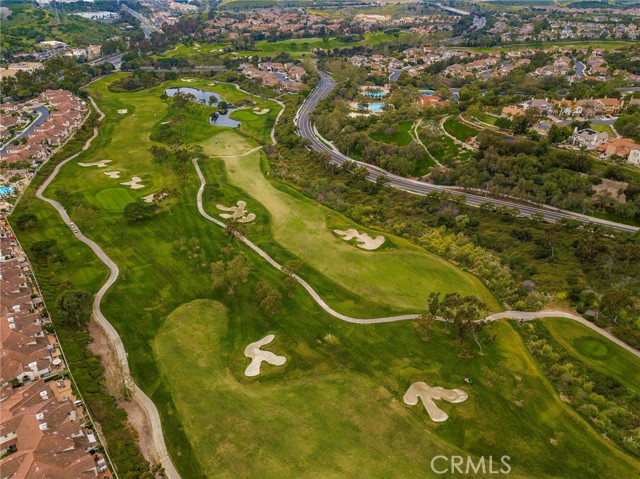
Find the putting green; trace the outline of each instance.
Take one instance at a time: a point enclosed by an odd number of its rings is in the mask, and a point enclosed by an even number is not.
[[[287,366],[277,367],[264,365],[259,380],[247,380],[231,371],[228,364],[233,361],[221,340],[228,332],[227,309],[217,301],[197,300],[179,307],[167,318],[155,339],[153,347],[163,376],[173,397],[186,434],[197,457],[205,477],[229,478],[252,477],[276,478],[289,477],[363,477],[377,477],[381,478],[418,476],[425,468],[426,458],[420,458],[420,451],[428,450],[441,453],[451,449],[432,435],[426,435],[413,425],[412,411],[390,401],[388,394],[359,375],[334,371],[281,381],[275,381],[285,375]],[[275,341],[265,348],[280,354],[290,355],[276,336]],[[398,450],[387,448],[390,441],[397,442]],[[241,365],[246,367],[250,359],[244,357]],[[366,420],[370,415],[377,417],[375,421]]]
[[[629,387],[640,393],[640,359],[617,345],[603,338],[590,329],[572,320],[561,318],[545,319],[545,326],[555,339],[572,355],[587,365],[604,374],[612,377]]]
[[[260,166],[264,154],[259,150],[248,155],[224,158],[230,182],[248,193],[268,210],[271,217],[271,233],[278,243],[341,286],[372,302],[383,302],[400,310],[424,311],[429,292],[437,291],[442,293],[457,292],[463,295],[475,295],[485,301],[494,311],[498,308],[497,303],[483,284],[475,277],[462,271],[446,261],[400,238],[384,233],[387,241],[395,246],[371,252],[355,247],[333,233],[333,229],[348,229],[354,227],[360,231],[362,227],[354,224],[341,215],[299,195],[294,196],[275,187],[265,178]],[[245,152],[251,148],[250,143],[239,137],[234,140],[227,135],[225,139],[243,147]],[[215,205],[207,204],[207,210],[215,213]],[[374,236],[381,233],[368,230]]]
[[[509,477],[631,477],[639,468],[637,460],[625,454],[592,430],[558,395],[542,375],[511,325],[505,322],[489,325],[497,340],[471,361],[460,361],[457,343],[436,324],[430,342],[421,341],[410,322],[363,326],[346,323],[327,315],[298,284],[286,292],[282,274],[250,252],[253,269],[246,283],[238,285],[233,295],[212,288],[209,263],[225,256],[229,243],[222,230],[199,216],[195,203],[198,181],[191,167],[183,179],[167,164],[155,162],[149,153],[151,132],[167,115],[168,101],[160,98],[164,86],[135,93],[111,93],[106,86],[122,73],[97,80],[89,89],[106,115],[99,136],[78,161],[90,162],[112,156],[114,169],[127,169],[127,177],[142,176],[149,191],[126,191],[134,198],[165,187],[172,189],[170,204],[149,221],[127,222],[117,210],[119,194],[106,193],[100,203],[98,193],[120,187],[100,172],[67,164],[46,192],[69,191],[71,200],[97,206],[94,228],[86,231],[119,266],[120,276],[103,301],[102,310],[123,338],[135,380],[158,407],[169,452],[183,477],[367,477],[430,477],[430,459],[435,455],[512,456],[515,471]],[[311,270],[310,281],[332,302],[336,294],[371,309],[373,298],[383,304],[423,304],[427,292],[414,287],[413,295],[398,301],[395,288],[402,275],[416,279],[415,266],[438,268],[431,276],[458,290],[479,284],[453,266],[390,234],[381,251],[362,251],[330,232],[351,227],[376,234],[278,184],[269,183],[259,170],[260,152],[230,159],[229,166],[243,190],[226,181],[222,160],[200,161],[219,186],[208,188],[206,197],[229,205],[242,198],[260,216],[246,228],[256,242],[275,251],[274,235],[287,248],[316,265],[331,264],[326,276]],[[50,262],[37,272],[49,304],[55,304],[61,280],[71,279],[74,287],[96,292],[108,273],[89,248],[79,243],[50,206],[37,200],[17,206],[39,214],[38,230],[24,232],[30,246],[44,238],[56,239],[66,262]],[[463,376],[474,378],[466,403],[441,405],[451,418],[444,424],[432,423],[424,410],[400,403],[409,384],[419,381],[448,388],[465,387]],[[184,143],[208,142],[217,150],[244,152],[256,146],[233,131],[212,127],[193,118],[184,119]],[[277,335],[269,349],[288,358],[283,367],[265,366],[260,378],[248,379],[243,374],[249,360],[242,354],[246,345],[270,333]],[[256,287],[265,282],[283,293],[277,315],[265,314],[256,301]],[[395,258],[395,269],[382,270],[377,258]],[[330,272],[348,287],[347,294],[338,282],[327,279]],[[128,108],[132,115],[117,115],[119,108]],[[352,279],[337,276],[343,268]]]
[[[555,393],[551,385],[544,379],[516,333],[507,323],[493,324],[498,340],[485,356],[463,364],[456,360],[457,351],[437,327],[428,345],[417,338],[408,322],[364,327],[345,323],[335,324],[325,315],[307,310],[310,300],[306,297],[282,311],[277,321],[264,320],[248,302],[252,292],[240,289],[228,306],[212,300],[195,300],[178,307],[166,318],[153,341],[153,351],[160,368],[160,378],[175,407],[170,419],[178,420],[191,448],[176,441],[170,444],[174,458],[193,452],[203,477],[230,478],[253,477],[358,477],[377,478],[402,477],[429,477],[430,459],[437,455],[511,455],[513,470],[509,477],[550,477],[552,470],[554,477],[611,477],[629,472],[636,465],[618,450],[605,443]],[[434,424],[423,409],[406,406],[400,401],[409,384],[419,379],[469,391],[469,400],[461,404],[438,403],[451,416],[445,424]],[[249,379],[242,374],[250,360],[242,354],[246,344],[274,332],[277,338],[266,349],[287,357],[287,363],[280,367],[266,365],[260,377]],[[464,373],[476,379],[473,388],[462,384]],[[326,341],[326,330],[331,327],[333,341]],[[549,438],[559,438],[558,446],[550,445]],[[486,414],[486,403],[493,405],[491,414]]]
[[[129,190],[121,187],[114,187],[102,190],[97,193],[95,197],[100,206],[109,211],[123,211],[127,204],[137,201],[130,193]]]
[[[582,337],[577,340],[577,347],[580,352],[586,356],[592,358],[603,358],[607,356],[609,352],[606,344],[604,340],[595,339],[587,337]]]

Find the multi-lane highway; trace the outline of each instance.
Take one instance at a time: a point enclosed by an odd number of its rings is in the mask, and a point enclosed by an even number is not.
[[[423,195],[437,191],[444,191],[454,195],[460,195],[467,204],[478,207],[489,202],[497,207],[504,207],[518,210],[520,215],[530,217],[538,214],[547,221],[555,222],[561,219],[571,219],[586,223],[592,223],[606,226],[619,231],[635,232],[640,229],[633,226],[617,223],[551,207],[518,203],[512,201],[466,193],[462,194],[459,189],[424,182],[395,175],[373,165],[361,162],[356,162],[359,166],[367,169],[369,173],[367,179],[375,182],[378,177],[385,176],[388,180],[388,185],[414,194]],[[317,87],[300,108],[296,117],[296,122],[300,135],[310,141],[310,146],[313,150],[327,154],[333,163],[340,165],[346,161],[356,161],[330,146],[319,138],[314,129],[310,119],[310,115],[320,101],[328,96],[335,86],[334,80],[326,73],[320,71],[320,80]]]
[[[141,14],[123,4],[121,6],[122,10],[130,14],[140,21],[140,26],[146,38],[150,38],[152,32],[162,33],[162,30],[154,25],[154,24]]]

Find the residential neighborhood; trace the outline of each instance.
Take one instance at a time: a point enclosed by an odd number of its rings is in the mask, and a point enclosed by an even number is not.
[[[243,63],[239,65],[238,69],[244,76],[257,81],[265,87],[287,92],[298,92],[305,86],[302,81],[306,76],[305,70],[300,66],[290,63],[267,62],[265,63],[259,63],[255,66],[249,63]]]
[[[80,128],[87,118],[89,111],[88,104],[68,91],[62,90],[47,90],[34,99],[23,103],[7,102],[0,104],[0,140],[2,144],[0,148],[0,180],[4,186],[0,191],[0,208],[5,211],[11,210],[11,204],[5,200],[9,197],[17,197],[28,182],[35,169],[42,164]]]
[[[95,478],[106,479],[112,477],[97,434],[81,400],[77,397],[65,359],[33,274],[30,264],[8,224],[3,218],[0,223],[0,385],[0,468],[3,479],[34,478]]]

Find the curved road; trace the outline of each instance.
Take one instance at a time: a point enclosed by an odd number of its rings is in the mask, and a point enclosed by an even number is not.
[[[106,333],[113,345],[121,365],[125,382],[132,394],[133,399],[139,404],[147,416],[151,429],[153,453],[164,469],[165,475],[168,479],[180,479],[180,475],[171,461],[163,436],[160,416],[154,403],[137,385],[131,376],[126,351],[119,335],[103,314],[100,307],[103,297],[119,276],[119,268],[94,241],[86,237],[77,227],[73,233],[77,239],[89,246],[96,255],[110,270],[110,276],[95,296],[93,306],[93,316]],[[320,296],[304,279],[297,275],[290,273],[264,251],[244,236],[237,234],[238,239],[245,244],[275,268],[286,274],[291,274],[306,290],[323,310],[341,320],[358,324],[375,324],[416,319],[420,314],[413,314],[367,319],[354,318],[335,311]],[[528,320],[549,317],[563,317],[578,321],[640,358],[640,352],[579,316],[561,311],[543,311],[534,313],[513,311],[507,311],[488,316],[482,321],[494,321],[505,318]],[[63,166],[86,151],[98,134],[98,127],[96,126],[92,135],[83,146],[81,151],[69,157],[57,165],[51,174],[37,190],[36,195],[39,199],[52,205],[66,224],[72,223],[67,211],[56,201],[44,196],[44,192],[55,178]],[[225,227],[224,223],[209,215],[204,209],[202,197],[206,182],[196,158],[192,160],[201,183],[197,195],[197,209],[203,217],[221,227]],[[88,98],[102,121],[104,115],[92,98]],[[448,321],[444,318],[437,317],[438,321]]]
[[[104,330],[111,342],[121,365],[125,383],[130,391],[134,400],[139,404],[146,415],[151,429],[151,443],[154,449],[153,454],[162,466],[168,479],[181,479],[171,460],[167,450],[162,431],[160,416],[155,405],[151,400],[137,385],[131,376],[126,351],[119,335],[115,329],[104,316],[100,308],[101,301],[106,293],[118,278],[119,268],[94,241],[87,237],[77,228],[73,233],[77,239],[89,246],[100,260],[110,269],[110,276],[95,296],[93,304],[93,317]],[[72,221],[65,209],[56,201],[44,196],[44,192],[54,179],[65,164],[79,156],[88,149],[92,142],[98,136],[98,129],[96,125],[92,136],[84,145],[81,151],[69,157],[57,165],[51,174],[37,190],[36,196],[54,207],[64,222],[69,225]],[[97,106],[92,98],[88,98],[99,115],[98,120],[102,120],[104,115]]]
[[[534,215],[541,215],[547,222],[555,222],[562,219],[570,219],[579,221],[586,224],[591,223],[605,226],[620,231],[633,233],[640,230],[638,227],[613,222],[547,206],[534,206],[517,203],[511,201],[481,196],[473,194],[461,194],[459,189],[440,185],[430,184],[396,175],[376,166],[355,160],[331,148],[319,138],[314,131],[310,116],[320,101],[328,96],[335,86],[334,80],[327,74],[320,71],[320,80],[317,87],[299,109],[295,119],[300,135],[310,141],[310,145],[313,150],[327,154],[332,162],[339,165],[347,161],[354,161],[361,167],[366,168],[369,172],[367,179],[374,182],[381,176],[386,176],[388,180],[388,185],[413,194],[424,195],[436,191],[446,191],[453,195],[461,195],[467,205],[478,207],[489,202],[497,207],[509,208],[518,210],[521,216],[530,217]]]

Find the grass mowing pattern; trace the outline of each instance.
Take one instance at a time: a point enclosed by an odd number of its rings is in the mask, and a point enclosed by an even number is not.
[[[251,302],[252,287],[240,286],[233,297],[224,298],[225,306],[216,301],[199,300],[181,306],[169,315],[152,344],[163,376],[174,398],[178,415],[206,477],[365,477],[378,478],[423,476],[428,473],[430,459],[437,454],[460,454],[460,448],[473,455],[511,455],[515,471],[509,477],[548,477],[551,470],[555,477],[612,477],[633,467],[615,448],[599,446],[601,439],[581,422],[568,405],[558,400],[550,384],[542,378],[533,360],[524,352],[522,343],[509,324],[498,323],[491,326],[500,339],[484,356],[463,364],[456,359],[457,352],[439,326],[428,344],[417,338],[409,322],[365,327],[335,321],[318,311],[302,291],[288,300],[276,318],[265,317]],[[405,406],[400,399],[410,383],[419,379],[459,388],[466,373],[477,381],[469,390],[470,400],[460,405],[440,404],[452,417],[444,424],[432,423],[424,409]],[[258,379],[245,378],[243,371],[250,360],[241,354],[246,344],[272,332],[277,338],[268,348],[287,357],[286,365],[278,367],[266,365]],[[548,440],[562,432],[562,441],[555,447]],[[266,270],[260,277],[268,281],[276,273]],[[380,361],[394,349],[395,360]]]
[[[459,270],[449,263],[402,239],[385,233],[386,248],[371,252],[364,251],[344,241],[333,233],[334,229],[343,229],[355,228],[375,236],[379,233],[354,224],[345,217],[300,195],[294,196],[274,187],[263,175],[260,166],[263,152],[257,151],[247,156],[224,159],[231,183],[246,191],[268,210],[272,221],[271,234],[276,242],[342,287],[355,293],[372,303],[383,302],[402,311],[421,311],[424,307],[425,295],[432,291],[452,292],[459,291],[463,294],[477,295],[494,308],[498,306],[478,279]],[[210,214],[215,214],[214,205],[205,205]],[[249,226],[246,233],[252,238]],[[373,317],[365,312],[363,317]]]
[[[121,268],[121,276],[105,300],[103,310],[124,339],[134,377],[159,407],[170,452],[184,477],[382,477],[424,476],[435,453],[507,456],[514,457],[514,477],[549,476],[551,471],[558,477],[630,477],[640,464],[605,442],[555,395],[508,323],[491,325],[498,341],[474,361],[461,362],[450,338],[437,327],[429,344],[419,339],[409,322],[364,327],[338,321],[324,313],[299,286],[283,296],[277,316],[266,316],[255,303],[255,286],[260,280],[282,290],[283,275],[250,253],[254,269],[247,283],[239,286],[233,296],[211,290],[208,263],[223,256],[227,243],[222,231],[199,216],[194,202],[198,181],[191,169],[186,179],[178,179],[167,165],[155,164],[148,152],[151,130],[166,117],[167,102],[160,99],[163,87],[129,94],[111,94],[105,87],[118,76],[111,76],[90,85],[106,116],[100,135],[86,154],[64,168],[48,192],[61,188],[71,193],[71,200],[95,205],[98,209],[93,229],[86,231]],[[281,186],[273,187],[261,173],[261,153],[255,153],[227,164],[233,185],[226,183],[221,160],[203,160],[211,184],[205,197],[227,203],[242,196],[259,216],[249,232],[286,258],[291,248],[305,246],[305,220],[340,256],[323,258],[341,267],[352,263],[351,255],[406,254],[405,263],[415,269],[414,258],[440,260],[397,238],[381,252],[363,253],[330,233],[330,228],[349,225],[346,219]],[[81,168],[74,163],[113,158],[112,168],[124,172],[120,177],[141,176],[146,188],[128,192],[138,199],[164,186],[179,191],[168,199],[171,205],[149,221],[133,224],[124,221],[120,212],[100,204],[99,193],[119,186],[96,168]],[[52,209],[32,200],[39,211],[41,233],[63,239],[67,264],[54,270],[68,276],[73,272],[94,292],[104,271],[85,246],[76,242]],[[433,424],[423,409],[404,406],[399,399],[413,381],[423,381],[448,387],[462,387],[465,374],[476,379],[467,403],[441,406],[452,416],[445,424]],[[246,345],[270,332],[276,333],[275,351],[289,358],[282,368],[265,366],[265,375],[251,381],[242,375],[248,361],[241,353]],[[241,152],[255,145],[235,132],[212,127],[210,138],[203,140],[196,125],[186,129],[185,142],[200,142],[212,151]],[[346,289],[317,270],[310,279],[323,294],[343,293],[339,306],[348,311],[364,302],[352,291],[362,286],[351,282]],[[292,228],[292,246],[273,242],[272,236],[285,237],[284,227]],[[466,277],[446,262],[453,282]],[[417,290],[406,302],[426,299],[427,292]],[[562,431],[564,440],[554,447],[547,440]],[[386,304],[398,298],[368,294]],[[369,262],[354,261],[353,266],[369,268]],[[129,108],[130,115],[117,115],[120,108]],[[363,303],[376,311],[380,304]],[[524,399],[524,408],[514,404]]]

